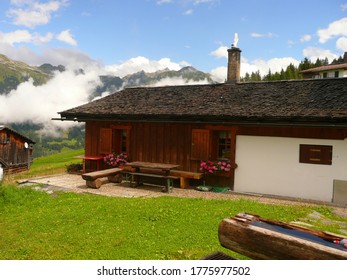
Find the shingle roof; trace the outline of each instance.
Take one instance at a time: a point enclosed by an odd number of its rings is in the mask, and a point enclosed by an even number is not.
[[[33,144],[35,144],[35,142],[29,138],[25,136],[10,128],[5,126],[6,125],[0,125],[0,131],[2,130],[11,132],[12,133],[23,139],[23,140]]]
[[[336,64],[321,66],[308,69],[301,71],[301,73],[314,73],[324,71],[334,70],[341,69],[347,69],[347,63],[344,63],[340,64]]]
[[[142,120],[151,121],[191,121],[214,122],[280,122],[327,123],[340,123],[347,124],[347,77],[337,79],[321,79],[247,83],[177,86],[128,88],[103,98],[75,108],[68,110],[59,113],[63,119],[80,121],[93,120],[119,120],[138,121]]]

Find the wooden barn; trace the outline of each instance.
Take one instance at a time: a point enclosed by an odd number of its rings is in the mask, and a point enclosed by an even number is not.
[[[7,173],[13,173],[28,170],[32,161],[33,144],[35,144],[35,142],[10,128],[0,124],[0,163],[6,174]]]
[[[347,78],[240,83],[240,49],[233,46],[229,49],[227,81],[221,84],[128,88],[98,100],[59,113],[62,121],[77,121],[86,123],[85,148],[86,156],[100,157],[111,152],[126,152],[133,161],[142,161],[177,164],[182,171],[199,172],[201,161],[210,160],[214,162],[229,160],[232,170],[205,176],[206,181],[211,185],[226,186],[237,192],[258,193],[328,201],[334,200],[335,186],[339,184],[338,201],[347,204]],[[87,168],[96,169],[96,161],[88,161]]]

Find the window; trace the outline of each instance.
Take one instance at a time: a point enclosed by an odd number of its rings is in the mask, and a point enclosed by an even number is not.
[[[334,76],[336,78],[340,77],[339,76],[339,71],[335,71]]]
[[[114,129],[113,132],[113,149],[115,153],[126,153],[128,149],[127,148],[128,134],[128,130],[126,129]]]
[[[301,163],[318,164],[327,165],[331,165],[332,163],[332,146],[322,145],[307,145],[301,144],[300,147],[300,153],[299,162]]]
[[[99,153],[101,154],[118,153],[129,153],[130,137],[130,127],[122,126],[114,126],[116,127],[108,128],[100,128],[99,147]]]
[[[323,78],[327,78],[328,76],[329,75],[325,72],[324,74],[323,72]]]
[[[217,158],[225,158],[229,159],[231,155],[231,132],[229,131],[217,131],[217,149],[218,149],[217,154]]]
[[[231,159],[232,143],[231,130],[219,130],[197,129],[193,129],[192,134],[191,159],[196,160],[204,160]]]

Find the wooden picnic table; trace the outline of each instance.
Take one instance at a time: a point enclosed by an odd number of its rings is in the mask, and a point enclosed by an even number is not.
[[[95,170],[100,170],[100,164],[103,159],[103,156],[93,156],[81,155],[79,156],[75,156],[74,158],[82,159],[83,161],[83,168],[84,172],[88,172],[87,171],[85,167],[85,161],[89,160],[90,161],[95,161],[96,163],[96,167],[97,169]]]
[[[173,184],[172,185],[172,180],[175,179],[179,179],[179,177],[173,176],[170,175],[170,171],[180,166],[176,164],[156,163],[152,162],[148,162],[134,161],[135,162],[130,162],[125,165],[130,167],[135,168],[135,172],[128,172],[128,174],[133,175],[134,175],[136,179],[136,186],[138,186],[140,182],[140,177],[143,176],[161,178],[163,178],[167,180],[167,185],[164,191],[169,192]],[[154,174],[150,172],[146,171],[147,170],[158,170],[163,171],[163,174]],[[140,171],[142,167],[144,170]]]

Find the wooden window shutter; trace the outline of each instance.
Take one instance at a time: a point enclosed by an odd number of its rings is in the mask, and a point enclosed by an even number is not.
[[[203,129],[193,129],[192,132],[191,154],[191,159],[196,160],[207,160],[209,157],[210,151],[209,146],[210,148],[210,134],[209,130]]]
[[[108,154],[112,152],[112,129],[110,128],[100,128],[99,135],[99,153],[102,154]]]
[[[300,147],[300,151],[299,162],[301,163],[320,164],[327,165],[331,165],[332,163],[332,146],[322,145],[307,145],[301,144]]]

